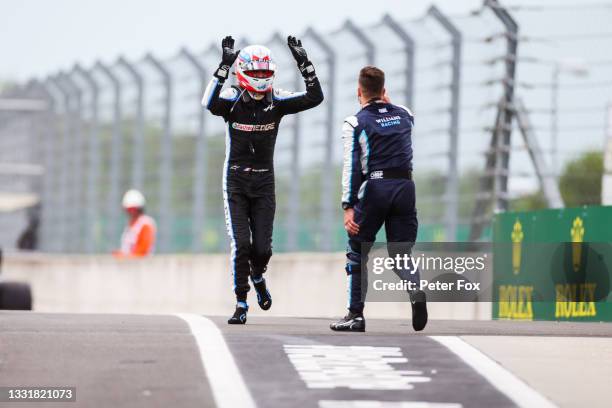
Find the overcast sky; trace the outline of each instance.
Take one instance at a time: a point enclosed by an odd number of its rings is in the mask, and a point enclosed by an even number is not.
[[[157,55],[173,54],[183,45],[197,50],[226,35],[245,36],[254,41],[268,38],[273,31],[299,34],[310,24],[321,30],[330,30],[340,26],[345,19],[350,18],[359,23],[374,22],[387,12],[400,19],[421,16],[431,3],[431,0],[356,0],[346,1],[312,0],[293,1],[281,0],[219,1],[191,0],[0,0],[0,13],[2,20],[0,27],[0,79],[23,79],[48,73],[69,67],[77,61],[88,65],[97,59],[114,60],[120,53],[132,57],[141,57],[146,51],[155,50]],[[477,8],[482,4],[482,0],[437,0],[437,5],[448,13],[462,13]]]

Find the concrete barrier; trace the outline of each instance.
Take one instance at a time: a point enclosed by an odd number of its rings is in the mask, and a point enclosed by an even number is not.
[[[211,315],[227,315],[233,310],[234,302],[228,256],[224,254],[202,255],[162,255],[140,260],[119,260],[107,256],[29,254],[15,253],[6,255],[3,273],[5,279],[25,281],[32,285],[34,300],[34,310],[46,312],[141,313],[163,313],[190,312]],[[258,308],[253,290],[250,294],[251,312],[255,315],[333,317],[344,314],[346,306],[346,276],[344,272],[344,253],[295,253],[291,254],[278,254],[273,257],[266,276],[273,295],[273,308],[265,313]],[[429,305],[430,317],[436,319],[491,319],[491,303],[436,303]],[[366,317],[393,318],[405,318],[410,316],[410,305],[406,303],[367,303]]]

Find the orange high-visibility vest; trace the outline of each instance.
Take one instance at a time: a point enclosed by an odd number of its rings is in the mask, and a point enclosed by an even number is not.
[[[142,213],[132,225],[127,225],[123,232],[121,239],[121,255],[128,256],[142,257],[154,253],[156,233],[156,223],[152,218]]]

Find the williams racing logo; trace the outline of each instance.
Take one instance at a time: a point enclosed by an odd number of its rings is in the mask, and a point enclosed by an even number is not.
[[[375,121],[382,127],[388,127],[395,126],[400,124],[401,117],[399,116],[386,116]]]
[[[232,122],[232,128],[242,131],[247,132],[259,132],[270,131],[275,129],[275,123],[263,124],[259,125],[242,124],[234,122],[233,124]]]

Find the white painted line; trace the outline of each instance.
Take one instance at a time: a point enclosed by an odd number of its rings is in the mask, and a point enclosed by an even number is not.
[[[198,346],[202,363],[204,367],[216,404],[217,408],[255,408],[256,405],[244,381],[221,332],[212,321],[202,316],[190,314],[178,314],[177,316],[184,320],[189,326]]]
[[[343,387],[355,390],[412,390],[416,384],[430,382],[431,378],[426,376],[420,371],[397,369],[392,364],[408,363],[399,347],[343,346],[321,345],[283,345],[289,359],[308,388],[315,389],[330,389]]]
[[[538,393],[503,367],[475,348],[456,336],[431,336],[429,337],[443,345],[458,356],[485,378],[496,388],[520,407],[536,407],[541,408],[556,407],[553,403]]]
[[[462,404],[454,403],[438,403],[415,401],[394,402],[392,401],[362,400],[321,400],[319,403],[319,408],[462,408]]]

